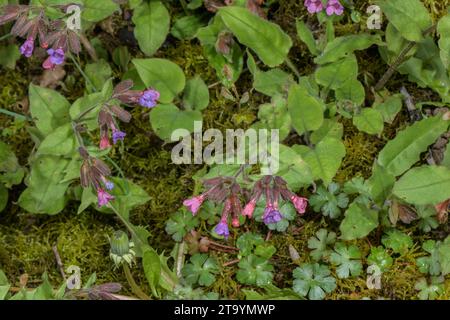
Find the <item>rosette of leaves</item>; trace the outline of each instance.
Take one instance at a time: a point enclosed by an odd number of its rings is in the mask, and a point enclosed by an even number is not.
[[[293,274],[294,278],[293,285],[293,290],[300,295],[304,297],[307,297],[311,300],[320,300],[324,299],[327,293],[331,293],[336,287],[336,281],[334,277],[330,275],[331,273],[328,267],[315,263],[313,264],[304,264],[294,269]]]
[[[192,285],[197,283],[202,286],[209,286],[216,281],[215,274],[219,273],[219,268],[215,259],[207,254],[203,253],[197,253],[190,257],[190,262],[185,265],[182,270],[182,274],[187,284]]]
[[[193,215],[189,212],[183,208],[171,215],[169,219],[167,220],[165,230],[176,242],[181,242],[184,236],[190,231],[197,227],[199,223],[198,217]]]
[[[355,245],[346,246],[343,242],[340,242],[335,244],[334,251],[330,255],[330,261],[333,265],[337,266],[336,271],[339,278],[347,278],[350,276],[359,276],[362,271],[362,264],[361,260],[362,255],[360,249]]]
[[[450,272],[450,236],[448,236],[443,242],[439,241],[429,240],[423,243],[422,247],[429,255],[422,257],[416,258],[416,264],[418,267],[420,272],[429,274],[433,276],[437,276],[441,274],[445,276]]]
[[[340,188],[338,183],[331,182],[326,190],[325,186],[321,186],[317,189],[316,194],[312,195],[309,199],[310,204],[313,208],[315,212],[322,212],[323,216],[328,216],[332,219],[336,218],[341,215],[341,210],[347,207],[349,201],[348,196],[344,193],[339,193]]]
[[[245,233],[239,237],[235,245],[240,249],[239,256],[242,257],[238,265],[239,269],[236,275],[238,281],[244,284],[252,285],[256,285],[260,287],[271,284],[273,277],[272,271],[274,270],[273,266],[268,261],[276,251],[275,247],[265,242],[260,235],[253,233]]]
[[[315,236],[309,238],[308,243],[308,248],[312,250],[310,254],[312,258],[316,261],[323,260],[327,260],[330,255],[331,251],[330,247],[336,240],[336,233],[333,232],[329,232],[325,229],[321,229],[316,232]]]

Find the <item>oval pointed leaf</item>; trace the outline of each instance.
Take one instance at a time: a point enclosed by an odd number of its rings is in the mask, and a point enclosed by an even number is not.
[[[306,88],[296,85],[292,85],[289,91],[288,102],[288,109],[290,113],[293,126],[297,132],[300,135],[306,132],[316,130],[320,128],[323,122],[323,112],[326,108],[322,100],[309,94]]]
[[[238,38],[239,42],[251,48],[265,64],[271,67],[277,66],[283,63],[292,45],[292,41],[288,35],[276,24],[270,22],[250,12],[248,9],[235,6],[228,6],[219,9],[219,15],[225,24],[232,32]]]

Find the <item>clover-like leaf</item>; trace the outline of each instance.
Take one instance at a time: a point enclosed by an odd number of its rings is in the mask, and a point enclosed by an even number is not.
[[[388,248],[390,248],[396,253],[402,254],[406,253],[408,249],[412,247],[413,243],[412,238],[408,235],[398,230],[394,229],[386,232],[385,236],[383,236],[382,241],[383,245],[384,245]]]
[[[293,290],[297,293],[302,296],[308,296],[309,299],[314,300],[319,300],[324,299],[327,293],[331,293],[336,287],[336,282],[335,278],[330,275],[330,271],[325,265],[321,265],[317,263],[312,264],[304,264],[297,268],[293,270],[293,275],[295,279],[293,282]]]
[[[315,236],[309,238],[308,243],[308,249],[312,249],[311,256],[315,261],[319,261],[321,259],[326,259],[330,255],[331,251],[328,247],[335,242],[336,238],[336,234],[333,232],[329,232],[325,229],[321,229],[316,232]]]
[[[361,257],[361,253],[358,247],[354,245],[346,246],[344,243],[340,242],[336,244],[334,250],[330,255],[330,262],[337,267],[336,271],[339,278],[347,278],[351,275],[352,276],[357,276],[361,274],[362,268]]]
[[[440,295],[444,293],[444,288],[443,281],[442,277],[432,277],[431,282],[429,284],[425,278],[421,278],[415,285],[415,289],[421,291],[418,293],[418,297],[422,300],[434,300]]]
[[[240,255],[245,256],[247,256],[251,254],[253,250],[256,246],[261,244],[265,242],[264,241],[261,235],[254,233],[250,232],[242,234],[236,241],[236,245],[240,250]]]
[[[346,208],[348,204],[349,200],[345,193],[339,193],[339,185],[333,182],[328,186],[328,190],[321,186],[317,189],[316,194],[310,197],[309,202],[313,207],[314,211],[318,212],[321,211],[324,216],[328,216],[333,219],[338,217],[341,213],[341,209]]]
[[[198,225],[198,218],[185,210],[180,210],[172,215],[166,223],[165,229],[167,233],[171,235],[174,240],[180,242],[187,233]]]
[[[252,285],[256,285],[260,287],[271,284],[273,277],[273,266],[264,258],[252,254],[242,259],[238,264],[239,268],[236,275],[238,281],[244,284]]]
[[[202,254],[198,253],[193,255],[190,259],[190,263],[187,263],[182,270],[182,274],[188,284],[193,285],[197,283],[202,286],[208,286],[215,282],[215,274],[219,273],[219,268],[216,261],[213,257],[209,257],[208,254]]]
[[[387,271],[389,267],[393,265],[393,260],[392,258],[381,245],[377,247],[373,247],[372,246],[370,255],[368,257],[367,261],[369,265],[377,265],[381,272],[383,272]]]
[[[436,210],[431,206],[416,206],[416,212],[419,219],[420,219],[418,223],[419,228],[424,232],[429,232],[433,229],[436,229],[439,225],[439,223],[436,218]]]

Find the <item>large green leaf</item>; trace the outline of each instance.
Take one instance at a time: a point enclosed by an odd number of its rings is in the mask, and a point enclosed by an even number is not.
[[[393,189],[393,194],[409,203],[417,205],[436,204],[441,202],[450,198],[450,169],[445,167],[433,166],[423,166],[421,167],[411,169],[396,182]]]
[[[363,108],[360,113],[353,117],[353,124],[361,131],[365,132],[369,134],[378,134],[378,135],[382,132],[384,127],[383,118],[381,114],[378,110],[371,108]]]
[[[397,1],[385,0],[379,0],[375,2],[381,7],[381,11],[386,15],[389,21],[393,24],[403,37],[410,41],[420,42],[423,38],[422,32],[432,25],[432,20],[427,10],[420,0],[401,0]]]
[[[345,212],[345,217],[341,223],[340,227],[341,235],[342,240],[352,240],[365,237],[368,234],[375,228],[378,226],[378,216],[377,211],[368,208],[360,204],[353,202]]]
[[[275,96],[270,103],[266,103],[259,106],[258,115],[260,121],[257,126],[258,128],[277,129],[279,130],[279,136],[280,140],[285,139],[291,130],[291,119],[287,107],[285,99],[279,96]]]
[[[206,108],[209,103],[209,91],[207,86],[200,76],[198,75],[187,81],[186,86],[183,97],[183,106],[187,109],[202,110]]]
[[[170,16],[164,4],[160,1],[153,1],[149,3],[144,3],[134,10],[133,23],[135,24],[134,33],[140,48],[146,55],[151,56],[155,53],[164,42],[169,31],[170,25]]]
[[[20,165],[17,158],[14,153],[11,149],[9,145],[1,141],[0,142],[0,184],[5,186],[5,187],[9,188],[13,185],[19,184],[22,180],[24,175],[24,169]]]
[[[322,66],[316,70],[315,75],[316,82],[324,87],[329,88],[335,90],[340,88],[344,86],[346,82],[350,79],[356,79],[358,71],[358,66],[356,57],[352,54],[347,57],[331,63]]]
[[[40,156],[34,160],[31,170],[27,185],[28,185],[27,189],[20,195],[18,202],[19,205],[26,210],[32,213],[38,213],[55,214],[60,212],[64,208],[67,198],[66,200],[65,194],[70,182],[61,183],[64,176],[69,161],[60,157],[52,156]]]
[[[111,0],[104,0],[100,1],[96,0],[83,0],[82,18],[90,22],[97,22],[102,20],[112,15],[115,11],[120,9],[119,5],[115,1]]]
[[[388,172],[396,176],[400,175],[410,168],[415,163],[420,159],[420,154],[427,150],[428,146],[432,144],[436,139],[446,131],[448,127],[449,123],[438,116],[419,121],[399,133],[393,140],[389,141],[381,151],[378,158],[378,163],[382,166],[386,168]]]
[[[29,89],[30,110],[36,126],[44,136],[52,132],[57,128],[65,123],[69,122],[69,102],[60,94],[54,90],[41,87],[30,84]]]
[[[296,20],[296,25],[297,33],[301,41],[304,42],[311,53],[312,54],[316,56],[319,55],[320,52],[317,47],[316,42],[313,35],[311,31],[305,23],[301,20]]]
[[[291,116],[292,124],[299,135],[303,134],[306,132],[316,130],[320,128],[323,122],[323,113],[326,107],[322,100],[309,94],[305,88],[296,84],[291,86],[288,97],[288,109]]]
[[[150,121],[153,129],[158,136],[162,139],[168,141],[170,140],[173,131],[179,129],[185,129],[190,132],[194,132],[194,121],[202,121],[202,116],[200,111],[194,110],[179,110],[176,106],[172,104],[168,104],[164,105],[160,104],[154,108],[150,116]]]
[[[161,274],[161,265],[160,258],[156,251],[153,248],[144,250],[142,260],[143,267],[145,275],[154,295],[158,295],[156,289],[159,283]]]
[[[314,149],[308,152],[305,157],[305,161],[308,163],[311,168],[313,175],[315,179],[322,179],[325,185],[327,185],[331,182],[333,178],[340,166],[342,160],[346,153],[344,144],[339,140],[331,137],[327,137],[319,142]]]
[[[182,69],[177,64],[165,59],[153,58],[151,59],[133,59],[132,61],[140,77],[146,86],[154,88],[160,92],[160,102],[165,103],[170,103],[173,99],[176,96],[184,89],[186,80]]]
[[[440,19],[437,25],[437,31],[440,37],[439,41],[440,55],[442,61],[445,67],[448,69],[450,65],[450,16],[448,13],[447,15]]]
[[[47,136],[41,143],[38,150],[38,154],[57,155],[67,155],[73,152],[77,144],[71,123],[67,123],[59,127],[52,133]]]
[[[238,38],[239,42],[249,47],[254,50],[261,60],[270,67],[274,67],[283,63],[292,45],[292,41],[288,35],[276,24],[270,22],[254,14],[245,8],[233,6],[219,8],[219,15],[225,24],[232,32]]]
[[[350,53],[352,53],[357,50],[363,50],[375,44],[382,45],[383,43],[380,35],[360,34],[354,35],[348,35],[336,38],[332,41],[327,44],[324,51],[321,55],[314,59],[317,64],[321,64],[330,63],[336,61],[341,58],[346,57]]]

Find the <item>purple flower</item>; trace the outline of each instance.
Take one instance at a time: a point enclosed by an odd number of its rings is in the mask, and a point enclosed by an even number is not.
[[[64,62],[65,54],[62,48],[59,48],[55,50],[51,48],[52,49],[48,49],[47,52],[49,54],[50,62],[55,65],[59,65],[63,63]]]
[[[272,207],[266,207],[266,208],[263,215],[263,220],[266,225],[269,224],[271,224],[279,222],[282,218],[282,216],[280,212],[276,209]]]
[[[21,54],[28,58],[31,57],[32,54],[34,49],[34,41],[32,38],[28,38],[23,44],[20,48],[20,50]]]
[[[326,11],[327,15],[330,16],[334,14],[339,15],[343,14],[344,8],[340,3],[339,0],[329,0],[327,4]]]
[[[157,103],[156,99],[157,100],[158,100],[160,96],[160,93],[157,91],[153,89],[148,89],[144,91],[139,99],[139,104],[144,107],[150,108],[154,107]]]
[[[110,201],[114,199],[114,197],[101,188],[100,187],[97,191],[98,201],[98,206],[101,207],[105,205]]]
[[[321,11],[322,11],[323,7],[322,1],[320,0],[305,0],[304,5],[306,6],[309,13],[317,13]]]
[[[126,135],[126,133],[116,129],[117,130],[113,130],[112,135],[113,143],[116,144],[118,140],[124,140],[124,138]]]
[[[106,181],[105,184],[106,189],[108,190],[112,190],[114,187],[114,183],[110,181]]]
[[[229,236],[229,232],[228,225],[226,222],[222,221],[215,227],[214,231],[218,234],[216,235],[223,236],[226,240]]]
[[[199,209],[205,198],[203,194],[198,196],[197,196],[183,201],[183,205],[187,207],[192,213],[194,215],[196,214]]]

